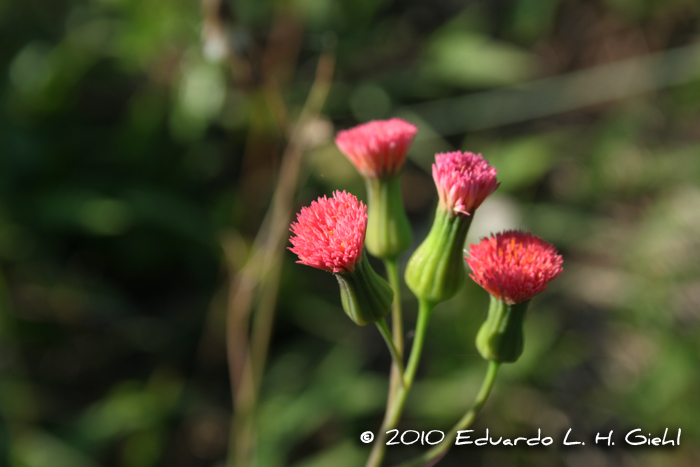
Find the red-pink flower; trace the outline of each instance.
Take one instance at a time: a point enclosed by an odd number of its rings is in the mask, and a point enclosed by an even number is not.
[[[511,305],[529,300],[547,288],[547,283],[563,272],[563,259],[552,245],[531,234],[520,231],[506,231],[483,239],[479,244],[470,246],[469,256],[465,258],[473,273],[469,276],[492,295]]]
[[[433,178],[436,184],[441,204],[456,213],[469,214],[474,212],[483,202],[501,184],[496,179],[497,170],[479,155],[468,152],[455,151],[457,152],[441,153],[435,155],[436,162],[432,167]]]
[[[338,147],[356,167],[363,176],[374,178],[392,175],[398,171],[404,163],[407,152],[418,130],[416,126],[398,118],[387,120],[371,121],[353,128],[339,132],[335,140]]]
[[[300,263],[335,273],[341,273],[354,270],[356,264],[362,257],[367,221],[367,207],[353,195],[344,191],[336,191],[330,199],[324,196],[315,201],[308,207],[303,207],[297,217],[297,222],[292,223],[290,230],[294,235],[289,238],[293,246],[288,249],[298,255]]]

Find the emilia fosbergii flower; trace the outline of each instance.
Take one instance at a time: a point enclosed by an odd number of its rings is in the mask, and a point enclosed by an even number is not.
[[[364,179],[367,190],[369,211],[366,244],[368,250],[372,255],[384,259],[394,259],[410,246],[412,239],[411,228],[402,203],[400,177],[399,171],[403,165],[409,148],[418,130],[416,126],[397,118],[373,121],[339,132],[335,140],[339,149],[355,166]]]
[[[353,195],[344,191],[336,191],[331,199],[324,196],[312,202],[310,206],[302,208],[290,230],[294,235],[289,238],[292,245],[289,249],[299,256],[299,263],[334,273],[340,286],[343,309],[356,324],[363,325],[378,321],[390,312],[393,296],[390,285],[374,271],[368,261],[364,252],[364,244],[367,221],[367,207]]]
[[[524,316],[531,298],[545,290],[549,282],[563,272],[563,259],[552,245],[529,233],[518,231],[506,231],[484,239],[479,243],[471,246],[466,260],[472,271],[471,278],[492,295],[487,318],[479,330],[476,340],[477,349],[485,359],[498,362],[515,362],[523,352],[523,332],[522,327]]]
[[[427,237],[410,258],[406,271],[406,283],[418,298],[437,303],[452,298],[464,284],[465,276],[462,254],[465,239],[475,211],[483,202],[499,185],[496,179],[497,170],[478,154],[458,151],[447,153],[436,154],[432,169],[433,177],[439,196],[439,203],[436,210],[434,222]]]

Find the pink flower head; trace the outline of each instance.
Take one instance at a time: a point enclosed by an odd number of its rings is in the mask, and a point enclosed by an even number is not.
[[[552,245],[531,234],[520,231],[506,231],[483,239],[479,244],[470,246],[469,256],[465,258],[473,273],[469,276],[492,295],[511,305],[529,300],[547,288],[547,283],[563,272],[563,259]]]
[[[397,172],[403,164],[408,150],[418,130],[416,126],[398,118],[393,118],[389,120],[378,120],[359,125],[348,130],[340,131],[336,137],[335,142],[340,149],[356,167],[363,176],[374,178],[391,175]]]
[[[436,184],[441,204],[451,209],[456,213],[460,213],[468,215],[478,208],[489,195],[494,192],[500,183],[496,181],[497,170],[479,155],[468,152],[455,151],[457,152],[441,153],[435,155],[436,162],[432,167],[433,178]]]
[[[309,207],[303,207],[297,217],[297,222],[292,223],[290,230],[294,235],[289,238],[294,247],[288,248],[293,252],[298,255],[300,263],[335,273],[341,273],[354,270],[356,264],[362,257],[367,221],[367,207],[353,195],[344,191],[335,191],[330,199],[324,196],[313,202]]]

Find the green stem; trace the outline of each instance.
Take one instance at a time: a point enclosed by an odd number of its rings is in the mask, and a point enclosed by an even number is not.
[[[391,332],[388,327],[385,317],[376,322],[377,327],[380,333],[384,339],[391,354],[393,361],[394,365],[396,365],[401,376],[403,379],[404,371],[404,367],[401,356],[398,351],[393,341]]]
[[[403,335],[402,312],[401,305],[400,284],[397,261],[394,259],[392,260],[385,260],[384,262],[390,284],[394,293],[394,297],[392,317],[392,327],[394,340],[394,344],[400,355],[403,355]]]
[[[400,281],[398,270],[398,265],[396,259],[387,259],[384,262],[389,282],[394,293],[394,299],[392,313],[392,327],[394,342],[397,351],[403,363],[404,348],[403,327]],[[391,405],[399,386],[403,384],[403,372],[399,373],[399,369],[396,365],[392,365],[390,376],[390,382],[387,400],[387,406]]]
[[[435,306],[433,302],[420,299],[419,303],[418,320],[416,325],[414,341],[412,347],[407,367],[404,373],[403,385],[398,388],[395,396],[387,408],[383,422],[365,467],[379,467],[384,457],[386,448],[386,440],[387,436],[386,432],[395,428],[401,415],[415,376],[422,351],[425,336],[429,319]]]
[[[418,467],[423,466],[429,462],[442,457],[450,448],[454,443],[457,437],[458,432],[466,429],[471,425],[486,401],[490,393],[494,383],[497,372],[500,366],[499,362],[490,361],[485,378],[472,406],[450,431],[446,435],[443,441],[420,456],[410,461],[401,464],[396,467]]]
[[[412,347],[404,379],[404,383],[412,384],[422,352],[423,344],[429,319],[435,306],[435,303],[420,299],[419,303],[418,320],[416,325],[414,341]]]

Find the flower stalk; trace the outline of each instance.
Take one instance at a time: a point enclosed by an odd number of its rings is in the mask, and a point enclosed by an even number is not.
[[[404,347],[403,330],[403,324],[400,281],[398,269],[398,265],[396,260],[385,260],[384,262],[390,285],[394,293],[394,301],[392,307],[392,319],[393,341],[396,351],[403,364]],[[391,404],[399,385],[403,385],[404,371],[400,371],[399,365],[392,365],[390,376],[389,392],[387,399],[387,406]]]
[[[403,385],[399,387],[392,401],[387,407],[382,425],[375,441],[371,452],[365,467],[380,467],[386,451],[386,432],[395,428],[403,411],[408,394],[412,386],[416,373],[422,352],[424,342],[429,320],[436,304],[425,300],[420,300],[419,305],[418,318],[415,330],[415,335],[408,363],[404,372]]]
[[[444,456],[454,443],[457,437],[458,432],[469,428],[484,405],[488,398],[495,382],[500,363],[491,361],[488,366],[486,374],[479,391],[471,407],[446,435],[442,442],[415,459],[401,464],[395,467],[420,467]]]
[[[403,384],[403,380],[405,371],[403,363],[402,358],[395,345],[392,336],[391,332],[388,327],[386,319],[381,319],[376,322],[377,327],[385,342],[392,356],[393,366],[396,366],[400,377],[400,383]]]

